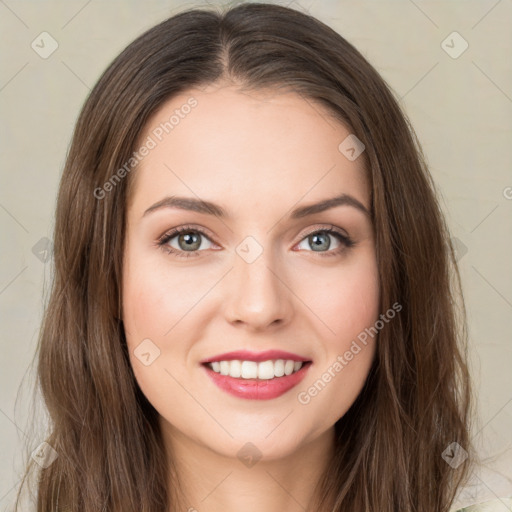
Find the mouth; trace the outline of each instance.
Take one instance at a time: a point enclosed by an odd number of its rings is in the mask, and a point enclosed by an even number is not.
[[[234,378],[247,380],[251,379],[266,380],[272,380],[297,373],[303,366],[311,363],[311,361],[295,361],[290,359],[286,360],[280,359],[258,362],[250,360],[236,360],[224,360],[204,363],[207,367],[217,374]]]
[[[293,357],[293,359],[270,359],[255,361],[254,357],[250,359],[234,359],[232,355],[225,354],[201,363],[211,381],[224,391],[239,398],[263,400],[277,398],[293,388],[305,377],[308,370],[312,364],[311,360],[303,359],[299,356],[287,353],[287,357]],[[257,355],[255,359],[261,359],[261,355]]]

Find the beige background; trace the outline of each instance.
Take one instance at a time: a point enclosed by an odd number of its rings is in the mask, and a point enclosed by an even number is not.
[[[469,1],[343,1],[304,0],[290,4],[321,19],[347,38],[370,60],[396,93],[419,136],[442,198],[452,235],[456,237],[470,323],[471,356],[479,403],[480,423],[473,434],[483,455],[493,457],[488,469],[475,476],[475,486],[466,497],[469,502],[476,492],[480,498],[512,495],[512,348],[510,331],[512,324],[512,109],[512,4],[511,0]],[[2,167],[0,193],[1,252],[0,257],[1,366],[0,377],[0,448],[3,455],[0,470],[0,509],[7,510],[14,497],[14,489],[20,477],[23,445],[35,448],[42,440],[38,425],[29,425],[30,391],[34,375],[28,371],[35,349],[45,296],[51,277],[51,264],[33,253],[34,246],[44,249],[43,237],[52,238],[53,216],[57,188],[73,126],[86,95],[110,61],[138,35],[161,20],[194,5],[207,5],[199,2],[153,1],[26,1],[0,0],[1,61],[0,90]],[[45,30],[57,41],[58,49],[44,60],[30,45]],[[452,35],[443,46],[454,55],[467,41],[468,49],[455,59],[443,49],[442,42],[456,30],[464,40]],[[28,426],[36,429],[36,437],[31,437]]]

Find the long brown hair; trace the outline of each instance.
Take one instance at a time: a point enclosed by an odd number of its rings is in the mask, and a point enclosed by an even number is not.
[[[133,156],[138,138],[151,115],[166,101],[181,92],[225,79],[247,90],[288,89],[327,108],[333,118],[345,124],[365,145],[363,156],[370,186],[381,292],[380,311],[387,311],[396,301],[403,306],[400,314],[379,332],[376,355],[365,386],[348,412],[335,424],[336,446],[328,472],[318,478],[319,511],[447,512],[459,487],[466,480],[474,453],[468,435],[473,406],[467,365],[465,312],[456,260],[436,191],[414,132],[389,87],[358,50],[332,29],[306,13],[276,5],[251,3],[220,11],[195,8],[169,18],[137,38],[107,68],[87,98],[77,122],[58,192],[54,238],[54,278],[38,344],[38,381],[51,422],[46,442],[59,456],[41,472],[37,484],[37,511],[44,512],[69,510],[82,512],[117,511],[169,512],[173,506],[172,466],[166,460],[157,414],[138,387],[129,362],[124,328],[120,315],[122,262],[128,192],[135,170],[112,182],[112,178]],[[456,441],[471,457],[455,469],[441,454]]]

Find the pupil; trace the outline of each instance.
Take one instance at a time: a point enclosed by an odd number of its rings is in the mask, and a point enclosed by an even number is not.
[[[330,243],[329,237],[324,234],[316,234],[309,237],[312,244],[315,250],[320,249],[329,249]],[[194,249],[198,249],[200,245],[199,238],[196,234],[187,233],[180,236],[180,241],[184,241],[185,243],[186,250]],[[322,242],[322,238],[324,239]]]
[[[309,238],[312,240],[313,246],[315,248],[322,248],[322,241],[318,242],[319,238],[324,237],[325,240],[326,238],[326,243],[323,245],[326,245],[325,249],[328,249],[330,245],[330,241],[328,236],[325,234],[316,234]]]
[[[199,237],[194,234],[188,233],[186,234],[182,234],[180,238],[180,241],[185,241],[185,250],[198,249],[200,245],[200,241],[198,244],[198,241]]]

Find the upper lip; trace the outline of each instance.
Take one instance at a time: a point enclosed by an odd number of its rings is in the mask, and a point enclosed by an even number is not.
[[[257,362],[280,359],[304,362],[309,361],[309,359],[305,357],[289,352],[278,350],[269,350],[262,352],[258,352],[258,353],[245,350],[240,350],[221,354],[202,360],[200,364],[223,361],[236,360],[252,361]]]

